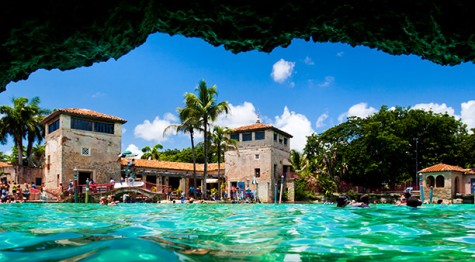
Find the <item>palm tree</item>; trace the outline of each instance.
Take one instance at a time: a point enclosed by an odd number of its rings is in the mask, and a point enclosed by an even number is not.
[[[203,149],[204,155],[204,163],[203,178],[204,182],[203,191],[205,197],[207,193],[206,184],[207,171],[208,157],[207,155],[208,151],[209,134],[208,130],[211,123],[216,120],[221,113],[228,113],[229,109],[229,104],[225,101],[219,103],[216,101],[217,91],[217,87],[214,85],[208,88],[205,81],[201,80],[195,91],[198,91],[198,96],[192,93],[185,93],[185,108],[183,108],[185,119],[195,119],[191,122],[198,124],[202,128],[204,135],[204,145]]]
[[[146,146],[142,148],[142,152],[144,153],[141,158],[143,159],[154,160],[159,160],[160,158],[160,154],[159,149],[163,149],[163,147],[161,144],[157,144],[152,148],[151,148],[148,146]]]
[[[4,114],[1,120],[0,142],[6,143],[6,135],[11,135],[12,137],[18,152],[18,165],[23,167],[23,139],[28,138],[28,143],[27,152],[31,153],[31,149],[35,140],[42,136],[39,122],[45,114],[46,114],[50,111],[42,109],[38,106],[40,101],[38,97],[34,97],[28,105],[29,100],[26,97],[12,98],[13,107],[4,105],[5,106],[0,106],[0,114]]]
[[[25,123],[27,131],[27,140],[28,144],[27,145],[26,154],[28,162],[28,166],[32,167],[36,165],[33,160],[34,156],[33,151],[33,147],[36,140],[40,144],[44,136],[44,129],[42,125],[41,126],[41,122],[45,117],[46,115],[50,113],[50,110],[40,108],[39,103],[40,101],[38,97],[32,99],[29,107],[34,117],[31,118]]]
[[[181,124],[174,124],[167,127],[164,131],[164,136],[167,132],[167,131],[173,128],[177,133],[181,132],[190,134],[191,145],[192,153],[193,165],[193,169],[194,191],[193,189],[194,198],[196,198],[197,179],[196,168],[196,155],[195,150],[194,137],[195,131],[201,131],[199,121],[198,123],[198,118],[193,115],[194,111],[193,111],[185,106],[184,108],[176,108],[180,119]]]
[[[35,166],[38,167],[43,167],[45,155],[45,146],[44,144],[40,144],[38,143],[32,150],[32,158]]]
[[[226,150],[231,149],[236,149],[239,156],[238,145],[238,141],[229,137],[232,132],[232,129],[220,127],[221,126],[214,126],[213,131],[211,135],[211,142],[212,142],[211,146],[216,149],[217,153],[218,171],[218,194],[220,198],[222,194],[221,191],[221,183],[220,168],[221,158]]]

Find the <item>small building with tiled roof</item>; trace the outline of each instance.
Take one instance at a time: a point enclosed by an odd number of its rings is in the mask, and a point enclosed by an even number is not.
[[[456,198],[461,195],[468,194],[473,194],[475,189],[475,172],[470,169],[466,169],[456,166],[441,163],[423,169],[418,172],[422,180],[424,195],[424,199],[428,200],[430,196],[430,191],[432,188],[433,194],[433,201],[437,201],[439,199],[445,199],[450,200]]]
[[[134,173],[136,180],[143,180],[148,188],[155,187],[157,192],[166,193],[170,191],[184,191],[188,197],[188,190],[190,186],[194,185],[194,168],[192,163],[175,162],[155,160],[125,158],[125,157],[120,160],[122,168],[122,177],[126,177],[129,176],[127,169],[133,159]],[[208,190],[217,186],[218,172],[218,164],[210,163],[207,169],[208,176],[207,181],[208,184],[214,184],[208,186]],[[196,166],[196,171],[197,187],[202,188],[204,182],[202,179],[205,165],[197,163]],[[219,169],[221,176],[224,176],[224,164],[221,164]]]
[[[229,150],[225,152],[225,174],[227,181],[227,190],[230,196],[233,192],[232,189],[238,187],[242,190],[248,188],[256,193],[262,202],[271,202],[280,201],[281,197],[286,198],[282,200],[294,202],[294,176],[291,175],[290,152],[290,141],[293,136],[271,125],[262,123],[258,120],[257,122],[252,124],[235,128],[232,131],[231,138],[238,141],[238,150]]]
[[[87,179],[92,179],[99,183],[104,183],[109,182],[111,176],[120,176],[120,165],[117,161],[117,157],[121,152],[122,124],[127,122],[122,118],[97,112],[89,109],[65,108],[61,109],[56,109],[41,122],[45,127],[45,153],[44,182],[47,189],[57,189],[60,183],[66,188],[69,180],[77,176],[79,184],[84,184]]]

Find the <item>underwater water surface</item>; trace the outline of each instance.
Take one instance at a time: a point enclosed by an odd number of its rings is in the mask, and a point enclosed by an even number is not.
[[[394,261],[421,259],[427,261],[440,260],[475,261],[475,205],[426,205],[420,208],[386,205],[373,205],[368,208],[338,208],[329,205],[305,204],[121,204],[114,206],[104,206],[96,204],[17,203],[0,205],[0,261],[174,261],[310,261],[314,260],[347,261],[375,260]]]

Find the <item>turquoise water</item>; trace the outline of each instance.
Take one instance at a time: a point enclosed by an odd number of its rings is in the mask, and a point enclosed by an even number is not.
[[[379,260],[396,261],[422,259],[426,261],[443,260],[466,261],[475,259],[475,205],[452,205],[448,206],[432,205],[416,209],[386,205],[375,205],[369,208],[337,208],[326,205],[294,204],[273,205],[229,204],[120,204],[116,206],[101,206],[97,204],[42,204],[25,203],[0,205],[0,261],[141,261],[145,260],[164,261],[310,261],[318,260],[343,261]]]

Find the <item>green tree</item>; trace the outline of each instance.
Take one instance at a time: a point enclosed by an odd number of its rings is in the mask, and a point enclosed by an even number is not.
[[[1,119],[0,141],[4,143],[6,142],[6,136],[10,135],[13,139],[14,144],[17,148],[17,158],[21,160],[24,154],[23,140],[27,138],[27,153],[28,163],[32,163],[31,158],[33,145],[36,140],[41,141],[43,134],[40,122],[49,111],[39,107],[40,100],[38,97],[34,97],[30,102],[26,97],[12,98],[13,106],[4,105],[0,107],[0,112],[3,116]],[[18,161],[18,165],[23,166],[23,161]]]
[[[142,150],[143,154],[141,158],[143,159],[154,160],[160,160],[160,158],[161,152],[158,150],[163,149],[163,146],[161,144],[157,144],[152,148],[151,148],[148,146],[143,147]]]
[[[449,115],[399,107],[389,109],[384,105],[377,113],[365,118],[351,117],[345,122],[329,129],[319,136],[310,137],[307,141],[305,152],[310,159],[322,159],[326,163],[333,163],[325,169],[333,167],[334,173],[339,175],[345,181],[368,188],[378,189],[385,183],[392,185],[403,182],[415,180],[416,168],[416,153],[418,169],[438,163],[443,162],[454,165],[466,166],[471,161],[456,152],[461,151],[468,152],[468,148],[464,151],[460,145],[466,144],[468,137],[466,128],[460,121]],[[334,153],[325,155],[330,148],[335,148]],[[310,163],[316,165],[322,162],[318,161]],[[319,168],[312,167],[315,171]]]
[[[191,149],[192,160],[193,166],[193,184],[195,189],[197,188],[197,182],[196,165],[197,161],[196,156],[196,152],[194,140],[194,136],[196,131],[201,132],[201,122],[199,116],[197,115],[197,111],[193,110],[193,104],[187,104],[192,102],[187,97],[187,93],[185,93],[185,106],[182,108],[177,108],[178,115],[181,123],[168,126],[164,131],[165,135],[169,129],[175,129],[176,133],[182,132],[186,134],[186,133],[190,135]],[[194,196],[196,199],[196,191],[197,190],[193,190]],[[183,160],[183,157],[178,158]]]
[[[218,167],[218,194],[221,198],[222,193],[221,192],[221,180],[220,167],[221,159],[224,159],[224,154],[226,150],[231,149],[237,150],[236,151],[239,156],[238,145],[238,141],[229,137],[232,132],[232,129],[220,127],[218,126],[214,126],[213,131],[211,135],[212,148],[216,150],[217,159]]]
[[[43,144],[41,144],[37,143],[35,147],[33,147],[31,155],[32,157],[33,166],[42,168],[44,166],[45,152],[45,145]]]
[[[203,149],[204,161],[203,182],[204,180],[203,193],[205,197],[207,193],[206,183],[208,160],[208,154],[209,132],[210,124],[217,119],[218,116],[223,113],[228,113],[229,109],[228,103],[225,101],[217,103],[217,89],[215,85],[211,87],[207,87],[206,82],[203,79],[195,90],[198,94],[196,95],[192,93],[185,93],[185,108],[183,108],[184,119],[192,122],[198,125],[203,132],[204,136],[204,145]]]

